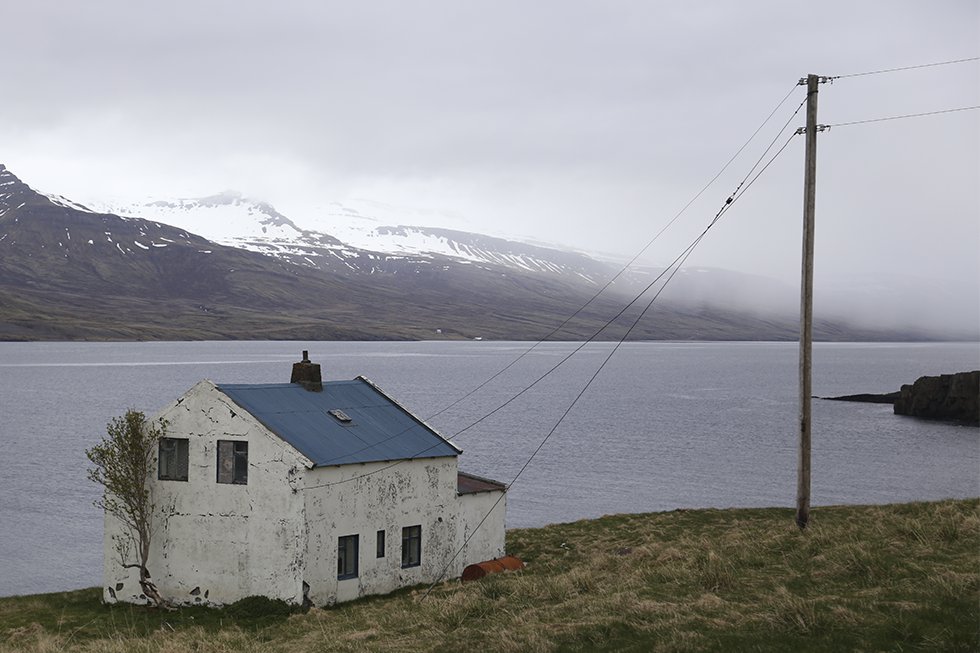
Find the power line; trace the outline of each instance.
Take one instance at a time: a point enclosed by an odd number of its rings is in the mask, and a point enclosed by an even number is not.
[[[455,438],[489,418],[522,396],[555,371],[588,344],[592,342],[606,329],[623,315],[666,275],[680,260],[682,264],[690,252],[727,210],[759,177],[789,144],[791,137],[765,166],[746,185],[746,182],[766,156],[781,135],[806,103],[805,98],[780,129],[776,136],[729,197],[704,232],[683,252],[668,265],[664,270],[617,313],[607,321],[586,340],[580,344],[547,371],[503,403],[449,437]],[[407,459],[400,459],[377,469],[347,479],[308,486],[302,489],[313,489],[338,485],[368,477],[402,464]],[[423,454],[443,444],[439,442],[416,453],[412,458]],[[675,268],[654,298],[656,298],[677,271]],[[396,434],[382,441],[382,443],[400,435]],[[780,106],[788,98],[789,94],[780,102]],[[649,309],[649,305],[640,316]],[[366,446],[363,450],[371,448]]]
[[[666,287],[710,230],[730,208],[784,151],[795,136],[802,133],[798,131],[789,137],[782,146],[742,190],[743,180],[704,230],[668,268],[673,268],[666,280],[609,353],[522,466],[507,487],[509,489],[513,486],[572,410],[641,320],[647,313]],[[444,574],[504,497],[503,492],[494,503],[444,568],[436,581],[431,584],[422,598],[424,600],[436,584],[441,581]],[[977,106],[868,120],[824,126],[829,127],[939,114],[980,108]],[[775,138],[763,154],[763,159],[775,142]],[[648,286],[634,301],[645,294],[652,286]],[[762,159],[759,160],[749,172],[750,176]],[[799,107],[790,119],[797,114]]]
[[[830,77],[831,80],[836,79],[864,76],[912,70],[917,69],[957,64],[980,60],[980,56],[932,63],[922,64],[900,67],[839,75]]]
[[[589,343],[595,340],[601,333],[618,319],[670,271],[678,259],[674,259],[663,271],[615,315],[611,318],[588,339],[576,348],[545,373],[506,402],[462,429],[456,432],[455,437],[474,427],[514,401],[536,385]],[[805,99],[784,124],[773,140],[747,174],[738,185],[735,190],[727,199],[722,210],[731,205],[739,194],[742,187],[771,149],[773,145],[806,102]],[[715,217],[713,223],[719,218],[720,214]]]
[[[616,352],[627,339],[637,325],[650,309],[654,303],[700,242],[727,211],[769,167],[783,152],[795,136],[803,132],[797,130],[783,145],[752,179],[742,192],[739,192],[745,182],[745,178],[739,185],[705,229],[674,262],[676,266],[661,287],[650,300],[626,332],[605,358],[581,390],[575,397],[519,470],[507,487],[509,490],[531,463],[602,371]],[[422,597],[422,601],[428,596],[437,583],[441,581],[446,572],[468,543],[489,517],[506,495],[502,493],[473,530],[443,569],[436,581],[432,583]],[[980,106],[975,106],[898,116],[819,126],[821,130],[835,126],[842,126],[949,113],[980,108]],[[748,178],[775,143],[775,138],[746,177]],[[926,67],[930,65],[945,65],[941,63],[917,66],[915,67]],[[650,287],[649,285],[640,295],[645,294]],[[798,112],[799,107],[791,118]]]
[[[668,269],[674,268],[666,280],[653,296],[586,383],[532,453],[508,485],[508,491],[521,476],[602,371],[642,319],[649,311],[660,295],[696,248],[720,219],[733,205],[754,183],[786,148],[796,134],[794,133],[741,191],[732,194],[725,202],[703,231],[671,264]],[[443,569],[436,581],[431,584],[422,598],[423,601],[435,586],[441,581],[445,573],[500,502],[506,494],[501,494]],[[647,286],[636,299],[642,297],[652,286]],[[756,169],[758,162],[752,169]]]
[[[751,142],[792,94],[799,84],[794,84],[793,88],[783,97],[749,138],[722,167],[672,219],[598,291],[584,304],[542,339],[536,342],[507,365],[469,392],[425,419],[428,420],[441,414],[468,398],[487,385],[525,357],[538,346],[557,333],[601,295],[617,279],[629,269],[635,262],[660,236],[684,214],[687,210],[725,171]],[[604,331],[656,283],[660,280],[670,267],[669,266],[635,298],[610,320],[605,323],[595,334],[535,381],[506,402],[489,413],[457,432],[452,437],[456,437],[475,426],[515,400],[555,370],[583,347]],[[979,57],[875,71],[828,77],[829,80],[841,78],[960,63],[971,61],[980,60],[980,56]],[[972,109],[980,107],[965,107],[965,108],[860,121],[821,126],[825,128],[910,117],[914,117]],[[728,199],[729,205],[748,177],[764,158],[779,137],[781,130],[733,193]],[[366,474],[342,481],[326,484],[332,485],[358,479],[384,470],[400,463],[400,461]],[[404,431],[391,436],[381,442],[363,448],[353,453],[367,450],[401,435]],[[805,99],[794,113],[795,115],[805,103]],[[316,485],[309,488],[323,487],[325,485]],[[342,456],[331,460],[342,460]]]
[[[459,430],[450,437],[455,438],[481,423],[518,399],[555,371],[582,349],[596,339],[604,330],[610,326],[637,302],[658,282],[664,277],[678,259],[676,259],[617,313],[596,330],[589,338],[582,342],[547,371],[507,400],[465,427]],[[302,489],[311,489],[334,486],[368,477],[399,465],[408,460],[403,458],[375,470],[342,480],[308,486]],[[413,455],[412,459],[440,446],[443,442],[439,441]],[[398,436],[397,434],[382,441],[386,441]]]
[[[708,182],[610,279],[587,301],[572,314],[546,335],[497,372],[465,394],[423,420],[427,422],[459,404],[486,386],[527,356],[540,345],[558,333],[572,320],[579,315],[590,305],[636,262],[653,244],[656,240],[684,214],[731,165],[753,140],[797,89],[798,84],[794,84],[751,135]],[[373,448],[405,434],[410,429],[405,429],[373,444],[323,462],[323,466]],[[457,432],[452,437],[456,437],[498,411],[516,399],[543,378],[541,377],[517,395],[476,422]],[[584,342],[582,346],[593,340],[616,319],[622,315],[623,310],[610,321],[606,323],[591,337]],[[774,138],[747,176],[746,179],[764,158],[774,143]],[[549,374],[579,350],[580,346],[544,375]],[[656,283],[662,277],[662,273],[651,283]],[[777,134],[776,139],[785,128],[785,124]],[[627,309],[637,300],[626,305]],[[793,116],[800,111],[798,107]],[[383,471],[386,467],[372,473]]]
[[[579,315],[616,281],[621,276],[652,246],[655,241],[685,213],[730,166],[760,132],[797,88],[795,84],[786,95],[781,99],[755,131],[729,159],[722,167],[665,225],[612,277],[583,305],[551,331],[503,368],[467,393],[442,409],[425,419],[431,419],[457,405],[487,385],[509,369],[541,344],[558,333],[573,319]]]
[[[855,125],[896,120],[900,119],[921,117],[980,109],[980,105],[970,106],[919,113],[869,119],[824,125],[819,126],[827,128]]]

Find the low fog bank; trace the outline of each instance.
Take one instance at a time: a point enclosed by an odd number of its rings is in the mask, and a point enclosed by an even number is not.
[[[980,285],[976,282],[906,277],[894,277],[886,279],[859,278],[849,281],[828,281],[815,289],[815,311],[825,312],[827,317],[840,317],[858,326],[873,328],[900,328],[921,331],[924,337],[946,340],[980,341]]]
[[[817,277],[814,289],[814,319],[839,321],[855,327],[893,332],[907,332],[910,337],[941,340],[980,341],[980,285],[976,282],[905,277],[833,279]],[[711,268],[688,268],[680,271],[663,292],[661,299],[684,306],[715,307],[745,312],[761,317],[798,320],[800,300],[799,279],[778,280],[767,277]],[[632,281],[639,289],[661,271],[646,269],[635,274]]]

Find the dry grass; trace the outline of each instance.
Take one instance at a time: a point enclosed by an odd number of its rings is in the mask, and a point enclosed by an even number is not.
[[[453,650],[522,651],[885,650],[976,651],[980,645],[980,501],[969,500],[887,506],[817,508],[807,532],[797,530],[789,510],[710,510],[619,516],[508,533],[508,550],[529,563],[523,572],[492,576],[475,583],[445,582],[423,600],[424,588],[266,620],[234,619],[224,610],[189,609],[167,615],[138,608],[99,605],[97,590],[0,600],[0,651],[182,652],[187,651],[434,651]]]

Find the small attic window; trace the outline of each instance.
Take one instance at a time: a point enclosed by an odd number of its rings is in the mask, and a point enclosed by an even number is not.
[[[327,412],[333,417],[343,424],[348,425],[352,423],[352,418],[341,409],[332,409]]]
[[[248,468],[248,442],[218,440],[217,445],[217,482],[231,484],[247,484]]]
[[[188,477],[189,455],[188,456],[189,440],[185,438],[172,438],[164,437],[159,439],[158,472],[158,480],[188,481]]]

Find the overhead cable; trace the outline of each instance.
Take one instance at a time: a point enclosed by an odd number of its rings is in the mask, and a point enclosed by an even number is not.
[[[980,56],[961,59],[930,63],[907,66],[878,70],[839,75],[830,77],[829,79],[837,79],[873,75],[933,67],[957,64],[971,62],[980,60]]]
[[[514,401],[532,388],[558,368],[586,345],[593,341],[604,331],[622,316],[665,276],[683,254],[673,260],[664,270],[617,313],[603,325],[587,340],[581,344],[533,382],[501,405],[455,433],[454,438],[474,427]],[[716,215],[711,225],[717,221],[725,208],[733,203],[735,198],[739,196],[745,182],[752,174],[771,149],[773,145],[806,102],[805,99],[784,124],[777,135],[733,192],[727,199],[720,213]]]
[[[781,99],[757,128],[720,169],[638,252],[583,305],[541,339],[537,341],[508,364],[465,394],[423,420],[427,422],[459,404],[492,382],[523,359],[544,342],[558,333],[570,322],[589,306],[635,263],[653,244],[670,227],[698,200],[731,165],[755,138],[797,89],[795,84],[787,94]],[[369,450],[404,434],[408,430],[404,430],[388,437],[379,442],[328,460],[323,464],[328,465],[340,461],[349,456]],[[456,437],[498,411],[516,399],[543,378],[541,377],[531,385],[487,415],[452,436]],[[585,341],[582,346],[593,340],[613,321],[622,315],[623,310],[608,322],[602,325],[596,333]],[[773,140],[750,171],[749,175],[764,158],[776,140]],[[546,377],[572,355],[579,351],[579,347],[547,372]],[[776,139],[785,128],[785,124],[778,133]],[[801,110],[799,106],[793,116]],[[659,282],[659,275],[653,283]],[[632,301],[626,308],[632,306]]]
[[[695,247],[738,197],[748,189],[790,143],[792,136],[758,173],[746,184],[749,178],[765,158],[775,142],[806,103],[805,98],[780,129],[776,136],[729,197],[701,235],[628,303],[594,332],[588,339],[582,342],[543,374],[498,406],[450,436],[455,438],[481,423],[518,399],[555,371],[587,345],[597,339],[599,335],[621,317],[667,274],[681,259],[686,260],[691,248]],[[387,470],[403,463],[404,458],[374,470],[346,479],[308,486],[304,490],[338,485],[362,479]],[[416,453],[412,457],[422,455],[441,445],[441,441]],[[382,440],[384,442],[400,435],[399,433]],[[670,275],[668,281],[677,273],[675,269]],[[780,102],[780,106],[790,96],[788,95]],[[361,449],[361,451],[373,448],[369,446]],[[648,310],[649,305],[640,316]]]
[[[783,145],[740,192],[734,193],[725,202],[703,231],[671,264],[672,272],[635,319],[628,329],[615,345],[539,444],[507,486],[508,491],[521,476],[595,380],[642,319],[649,311],[661,294],[695,249],[722,217],[780,155],[786,148],[796,134],[791,134]],[[422,597],[423,601],[435,586],[440,582],[449,568],[504,497],[506,493],[502,493],[445,566],[437,579],[428,588]],[[652,286],[648,286],[637,298],[642,297]]]
[[[855,125],[895,120],[928,116],[980,109],[980,105],[970,106],[919,113],[869,119],[829,124],[820,126],[828,128]]]
[[[751,135],[706,184],[612,277],[584,304],[552,330],[507,365],[467,393],[427,418],[427,420],[437,416],[457,405],[490,383],[516,364],[541,344],[558,333],[589,306],[618,279],[629,270],[638,259],[685,213],[730,166],[760,132],[796,89],[795,85],[777,104]]]

